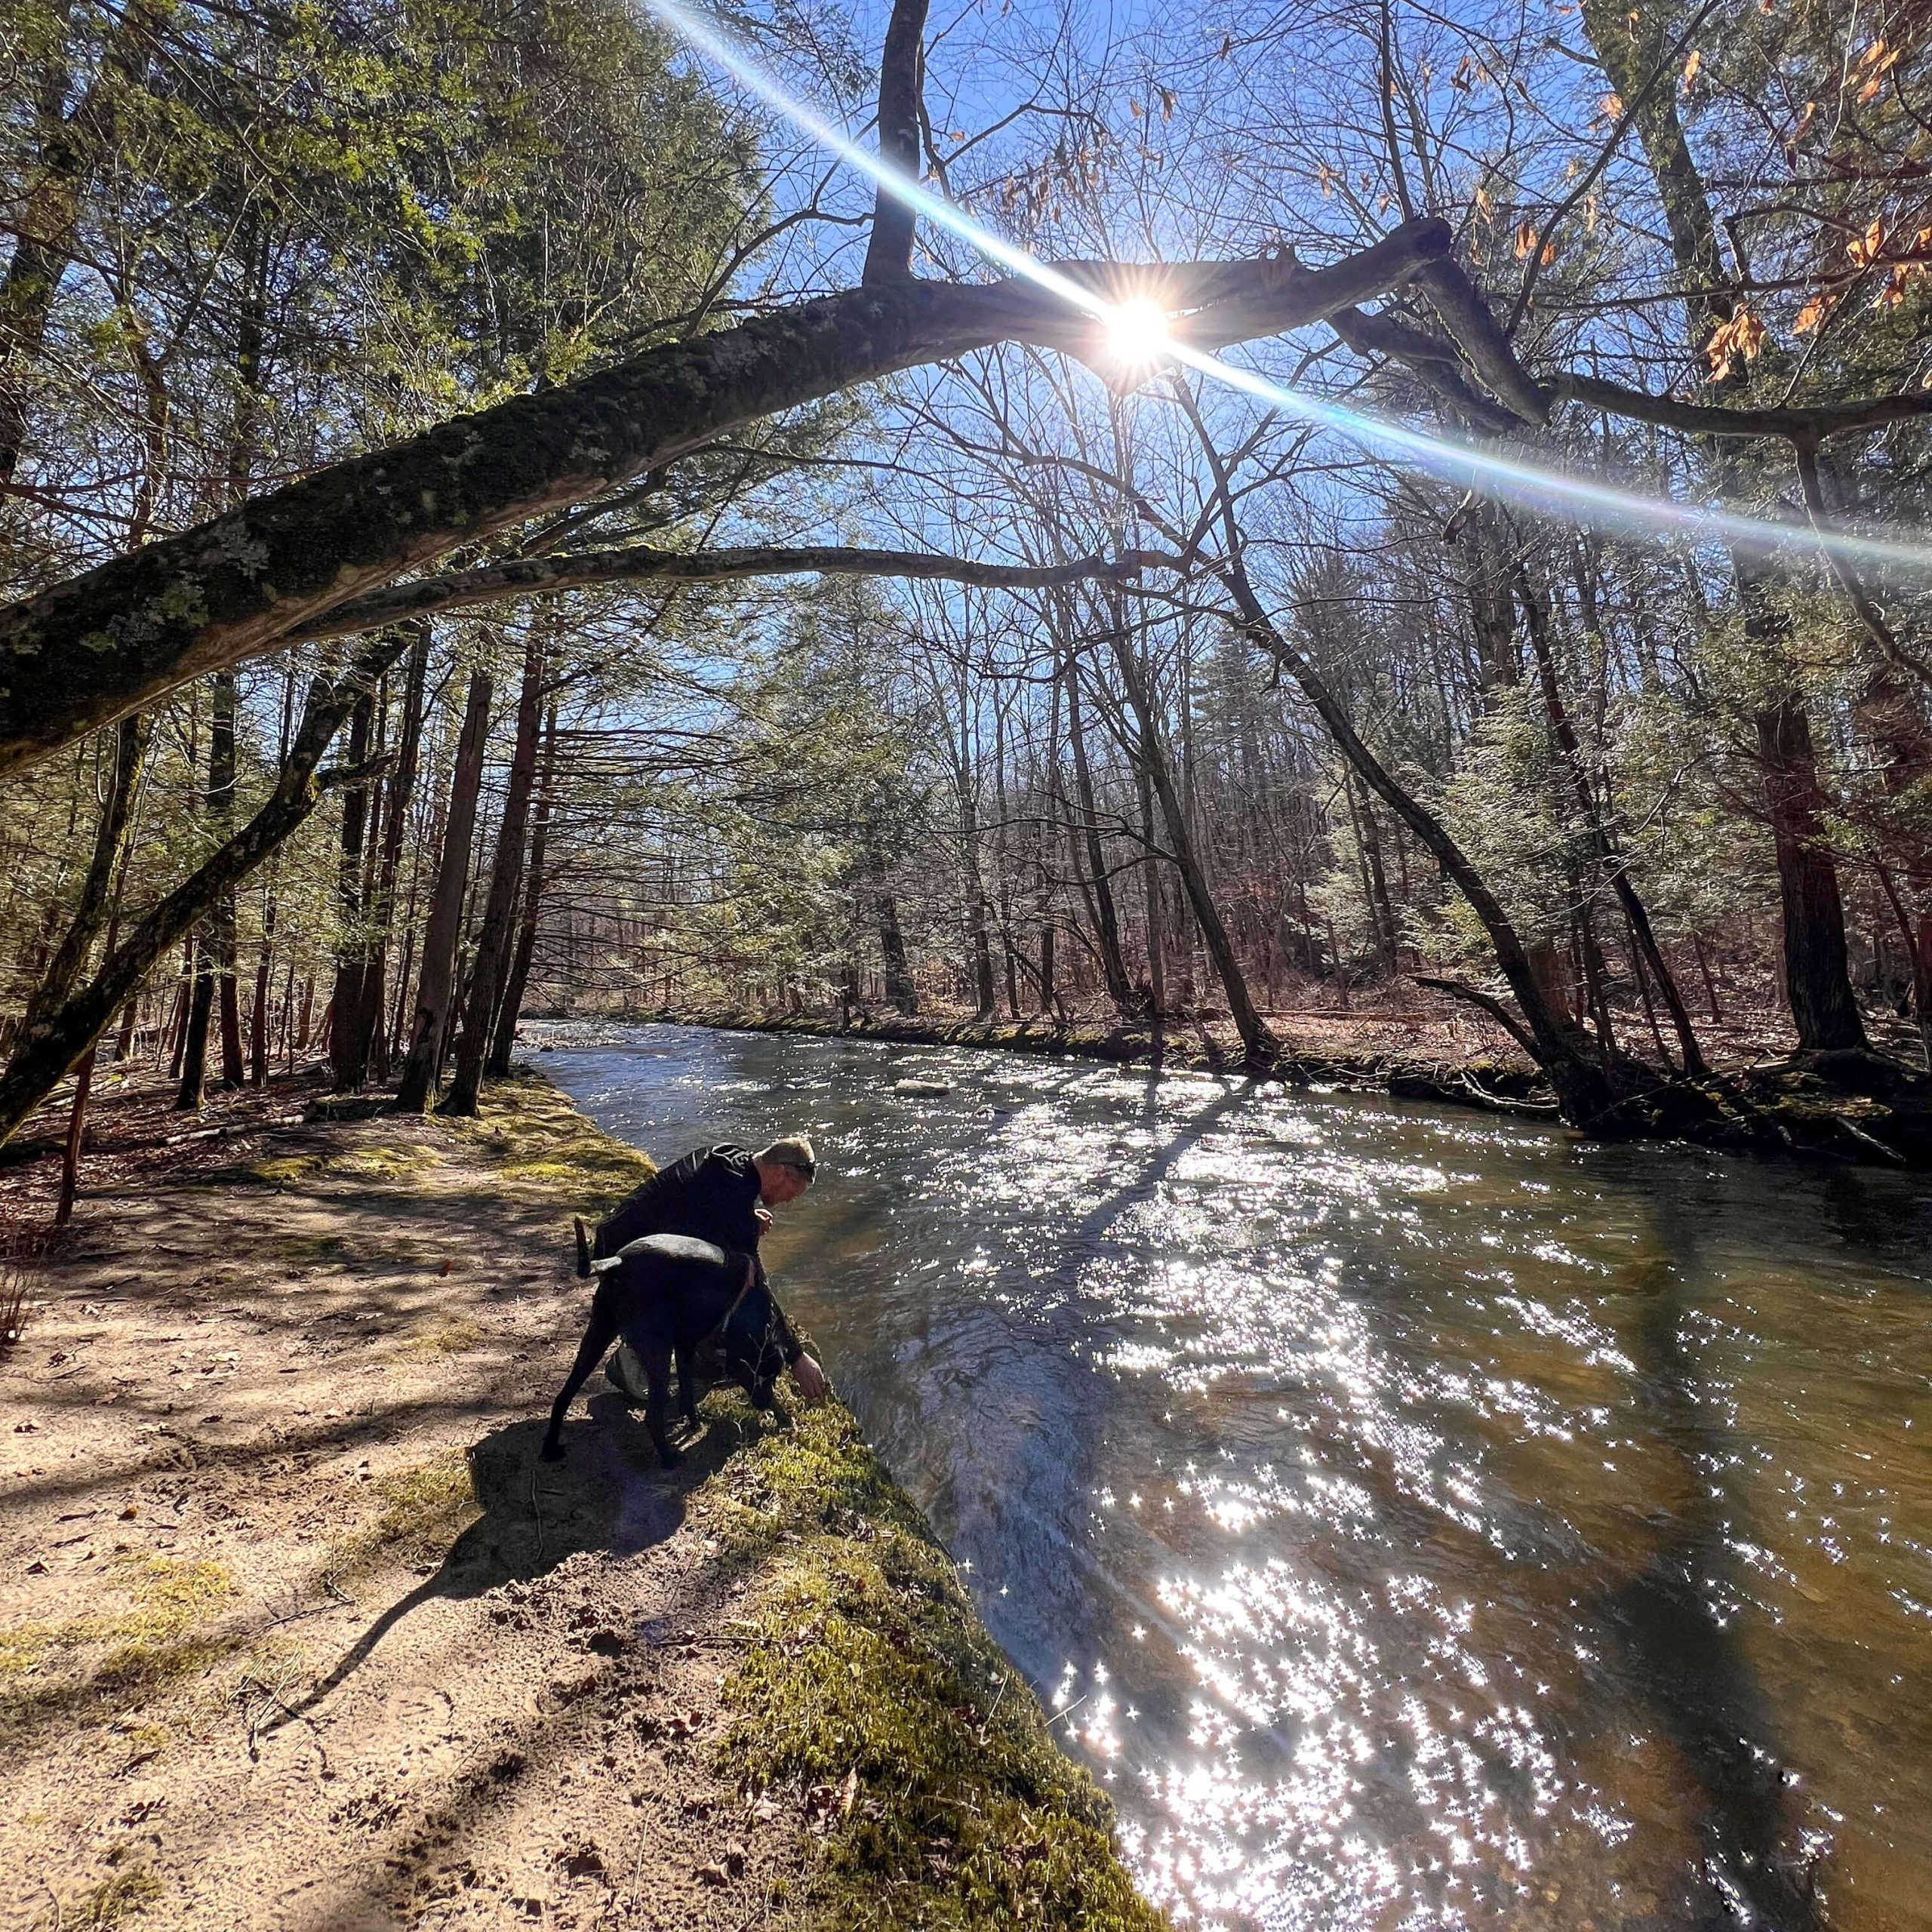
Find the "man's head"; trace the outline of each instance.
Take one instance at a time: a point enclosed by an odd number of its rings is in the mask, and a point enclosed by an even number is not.
[[[803,1135],[782,1137],[753,1156],[760,1183],[760,1199],[766,1206],[781,1206],[799,1198],[810,1185],[816,1170],[816,1158],[809,1140]]]

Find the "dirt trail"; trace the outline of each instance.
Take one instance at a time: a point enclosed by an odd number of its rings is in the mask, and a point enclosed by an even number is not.
[[[562,1466],[536,1462],[543,1413],[580,1328],[583,1297],[568,1268],[568,1215],[621,1193],[646,1171],[536,1082],[518,1082],[512,1109],[478,1124],[395,1119],[306,1125],[296,1085],[210,1110],[201,1140],[125,1162],[85,1196],[69,1239],[42,1270],[46,1304],[0,1371],[0,1925],[75,1929],[131,1915],[170,1927],[326,1928],[530,1924],[740,1929],[760,1924],[798,1879],[810,1843],[771,1798],[752,1805],[714,1771],[718,1694],[752,1575],[693,1504],[749,1426],[713,1399],[703,1437],[674,1476],[659,1471],[641,1426],[598,1378]],[[104,1103],[103,1144],[140,1144],[129,1119],[155,1106],[139,1094]],[[18,1168],[0,1179],[17,1204],[47,1178]]]

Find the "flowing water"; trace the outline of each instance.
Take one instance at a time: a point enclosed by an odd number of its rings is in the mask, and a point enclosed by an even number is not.
[[[1448,1928],[1932,1926],[1932,1187],[1894,1175],[1580,1143],[1534,1124],[1359,1097],[1311,1094],[1015,1055],[654,1028],[565,1033],[541,1064],[601,1124],[658,1156],[805,1127],[820,1142],[821,1178],[769,1238],[773,1277],[881,1454],[959,1559],[986,1622],[1117,1802],[1126,1854],[1145,1890],[1183,1924],[1327,1932]]]

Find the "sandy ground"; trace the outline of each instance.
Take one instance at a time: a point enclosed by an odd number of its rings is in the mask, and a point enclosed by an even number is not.
[[[146,1092],[105,1101],[74,1226],[37,1272],[41,1304],[21,1344],[0,1359],[0,1925],[72,1930],[128,1917],[167,1927],[349,1928],[463,1924],[746,1928],[763,1923],[798,1871],[799,1822],[717,1783],[708,1746],[746,1588],[703,1524],[703,1487],[737,1439],[720,1413],[674,1476],[659,1471],[641,1424],[595,1377],[561,1467],[536,1462],[544,1413],[580,1331],[585,1298],[568,1266],[569,1214],[598,1203],[489,1128],[378,1118],[348,1124],[303,1122],[315,1088],[278,1082],[264,1095],[217,1101],[186,1131]],[[0,1211],[38,1217],[55,1161],[0,1172]]]

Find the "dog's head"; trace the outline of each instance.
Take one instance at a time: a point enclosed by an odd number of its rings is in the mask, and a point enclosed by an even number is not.
[[[728,1321],[722,1338],[726,1370],[742,1386],[755,1407],[764,1411],[774,1406],[774,1389],[786,1364],[771,1298],[764,1287],[755,1285],[746,1294]]]

